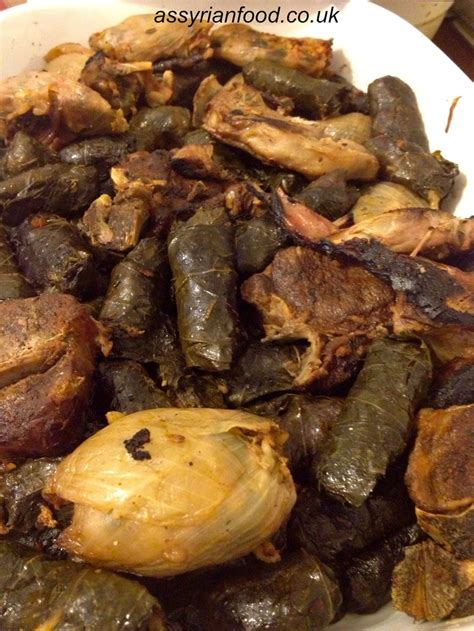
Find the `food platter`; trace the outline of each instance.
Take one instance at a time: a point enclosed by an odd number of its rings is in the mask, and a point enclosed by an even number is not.
[[[263,25],[265,30],[291,36],[334,37],[334,68],[363,90],[376,77],[388,74],[396,75],[411,85],[416,93],[432,149],[439,149],[452,160],[459,164],[461,174],[448,203],[460,217],[469,217],[474,207],[474,188],[468,183],[474,181],[474,170],[468,138],[468,130],[472,129],[472,112],[474,108],[474,96],[471,82],[451,61],[420,33],[397,17],[370,3],[355,1],[336,3],[340,11],[338,24]],[[132,14],[154,11],[158,8],[153,2],[136,2],[132,0],[120,2],[47,2],[34,1],[0,15],[0,33],[2,60],[1,77],[28,70],[42,67],[41,56],[60,41],[79,41],[85,43],[92,30],[97,31]],[[396,631],[412,628],[411,619],[387,607],[372,616],[356,617],[348,616],[333,627],[337,631],[357,631],[365,629],[388,629]],[[474,629],[474,621],[465,620],[450,623],[425,625],[426,630],[445,629]],[[451,124],[447,130],[448,117],[453,100],[461,96],[453,113]],[[325,3],[319,3],[322,10]]]

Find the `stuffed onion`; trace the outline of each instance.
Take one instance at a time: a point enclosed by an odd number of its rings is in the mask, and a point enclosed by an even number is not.
[[[247,554],[269,539],[287,518],[296,499],[293,481],[279,450],[283,435],[274,423],[240,411],[207,409],[193,410],[167,408],[139,412],[126,417],[114,414],[111,424],[88,439],[61,463],[46,490],[47,495],[75,503],[72,524],[61,534],[60,543],[68,553],[99,566],[152,576],[167,576],[221,563]]]

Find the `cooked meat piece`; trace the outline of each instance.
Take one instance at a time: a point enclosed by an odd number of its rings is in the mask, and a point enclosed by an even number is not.
[[[457,557],[474,559],[474,461],[472,457],[474,450],[474,404],[464,406],[456,406],[443,410],[426,409],[421,411],[418,417],[418,433],[407,471],[406,480],[410,494],[417,507],[417,515],[419,523],[433,539],[452,550]]]
[[[111,176],[117,191],[121,192],[132,185],[143,188],[152,197],[152,218],[155,234],[166,233],[176,213],[180,211],[189,211],[196,210],[204,201],[215,197],[223,191],[225,184],[217,181],[209,180],[205,181],[186,178],[171,169],[170,158],[168,151],[157,150],[151,153],[140,151],[130,154],[111,170]]]
[[[126,132],[128,125],[121,110],[113,110],[108,102],[99,94],[80,82],[49,72],[28,71],[22,74],[10,77],[0,82],[0,123],[3,122],[8,126],[17,118],[29,112],[36,116],[49,116],[52,133],[54,137],[52,144],[62,143],[61,135],[54,131],[63,126],[71,133],[87,136],[101,134]]]
[[[295,198],[291,198],[280,188],[272,194],[272,211],[275,218],[279,224],[288,234],[305,243],[311,244],[338,233],[336,226],[326,217],[305,205],[305,203]]]
[[[197,21],[192,25],[188,23],[171,22],[156,23],[154,14],[144,14],[129,17],[117,25],[94,34],[89,39],[89,44],[93,49],[102,51],[109,57],[127,62],[144,61],[155,61],[175,57],[186,58],[198,52],[204,58],[212,55],[208,33],[212,25],[211,23]]]
[[[212,98],[222,89],[222,86],[214,75],[209,75],[200,84],[193,97],[193,115],[192,120],[193,126],[197,128],[202,125],[207,107]]]
[[[449,213],[428,208],[404,208],[383,213],[373,218],[362,221],[349,228],[342,230],[330,236],[330,240],[336,243],[340,243],[356,239],[375,239],[396,252],[407,254],[419,254],[431,259],[442,260],[453,254],[469,251],[474,247],[474,218],[468,219],[462,219],[454,217]]]
[[[44,58],[47,63],[46,67],[46,71],[57,74],[60,76],[65,76],[75,81],[79,81],[83,69],[88,59],[93,55],[94,51],[77,43],[64,43],[56,46],[47,52]]]
[[[152,75],[152,61],[142,61],[131,63],[125,63],[108,58],[104,53],[99,51],[89,58],[82,70],[80,77],[81,82],[97,92],[109,103],[114,110],[121,109],[126,117],[137,112],[137,103],[145,89],[147,75]]]
[[[457,335],[465,329],[467,333],[474,330],[474,275],[440,263],[396,253],[376,241],[355,240],[338,245],[325,241],[315,245],[320,250],[337,257],[341,261],[356,263],[361,265],[380,279],[390,284],[397,294],[397,299],[394,312],[394,331],[398,334],[408,333],[436,335],[446,334],[452,338],[454,331]]]
[[[53,291],[72,294],[80,299],[96,296],[100,290],[98,272],[92,251],[76,227],[66,220],[54,215],[38,214],[28,218],[17,228],[13,232],[14,242],[20,268],[33,285],[44,291]]]
[[[167,152],[161,151],[155,151],[152,153],[145,151],[137,151],[137,152],[126,155],[118,164],[111,169],[111,177],[117,191],[122,191],[128,187],[131,183],[139,183],[152,192],[159,188],[164,187],[168,180],[170,175],[170,169],[169,160]]]
[[[33,296],[35,293],[32,287],[26,279],[20,272],[7,236],[5,228],[0,223],[0,302],[15,298],[24,298]]]
[[[121,252],[128,251],[137,245],[142,231],[150,215],[150,198],[140,188],[136,191],[132,186],[117,194],[113,200],[109,195],[102,195],[96,200],[92,204],[84,214],[81,220],[81,227],[88,236],[94,246],[103,246],[109,249]]]
[[[185,177],[199,179],[205,179],[210,178],[220,180],[228,180],[235,179],[235,174],[228,170],[219,158],[215,145],[211,144],[187,145],[172,152],[171,165],[173,169]]]
[[[395,568],[392,585],[392,599],[396,608],[406,613],[419,621],[435,621],[450,618],[458,618],[474,614],[474,560],[460,561],[433,541],[429,540],[406,548],[404,560]]]
[[[331,59],[332,49],[332,40],[324,40],[313,38],[289,38],[261,32],[242,24],[227,24],[213,31],[211,39],[216,56],[241,67],[254,61],[264,60],[277,62],[281,65],[298,70],[312,76],[320,76],[327,71]]]
[[[107,353],[107,343],[100,328],[83,307],[71,296],[60,294],[44,294],[38,297],[8,301],[0,305],[0,451],[1,457],[37,457],[63,454],[72,449],[81,439],[88,405],[90,400],[95,361],[101,344]]]
[[[457,358],[449,362],[437,371],[434,381],[432,385],[428,401],[428,407],[439,408],[445,408],[457,405],[465,405],[474,403],[474,357],[465,359],[461,358]]]
[[[301,369],[295,380],[295,386],[305,386],[327,377],[330,366],[333,385],[348,378],[354,369],[353,358],[360,359],[364,356],[370,340],[386,334],[391,322],[394,296],[390,288],[371,273],[358,266],[344,265],[329,257],[303,247],[292,247],[279,251],[264,272],[253,276],[242,285],[242,295],[244,299],[257,307],[261,314],[268,339],[307,339],[311,346],[303,357]],[[331,363],[337,358],[337,367]]]
[[[352,132],[349,125],[332,125],[331,120],[326,121],[308,121],[295,117],[285,116],[269,108],[258,91],[245,83],[240,75],[226,84],[211,101],[206,110],[203,126],[221,141],[244,150],[266,163],[278,165],[301,173],[310,179],[314,179],[337,168],[346,169],[348,179],[372,180],[376,175],[379,167],[377,159],[362,146],[348,138]]]
[[[474,218],[468,219],[457,218],[446,212],[427,208],[405,208],[388,211],[367,219],[347,228],[339,229],[323,216],[300,203],[287,197],[280,188],[274,196],[273,210],[280,223],[290,233],[309,244],[325,238],[336,244],[362,239],[369,240],[374,239],[396,252],[407,254],[419,254],[435,260],[444,259],[454,254],[470,251],[474,246]]]

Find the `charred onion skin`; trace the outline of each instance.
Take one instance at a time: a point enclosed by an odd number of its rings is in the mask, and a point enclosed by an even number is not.
[[[83,307],[71,296],[60,294],[44,294],[38,297],[8,301],[0,305],[0,336],[3,350],[0,360],[2,388],[0,392],[0,454],[4,457],[34,457],[62,455],[76,446],[83,434],[87,408],[90,398],[96,357],[103,339],[101,330]]]

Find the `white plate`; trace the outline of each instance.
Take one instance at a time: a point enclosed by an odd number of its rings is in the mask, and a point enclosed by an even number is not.
[[[473,133],[474,93],[472,83],[437,47],[407,22],[378,6],[362,0],[352,0],[348,2],[333,2],[340,11],[337,24],[262,24],[261,29],[291,36],[333,37],[335,54],[334,67],[364,90],[374,78],[388,74],[393,74],[408,82],[416,93],[432,149],[440,149],[447,158],[458,163],[462,173],[447,206],[456,207],[456,215],[467,217],[474,214],[474,184]],[[1,77],[43,67],[41,57],[51,47],[64,41],[78,41],[85,44],[90,34],[120,21],[129,15],[147,12],[153,13],[167,2],[135,0],[76,1],[66,0],[32,0],[27,4],[0,13]],[[411,619],[388,606],[372,616],[348,616],[330,628],[336,631],[406,631],[414,629]],[[258,0],[248,0],[246,7],[256,9],[282,7],[282,14],[291,9],[306,10],[313,14],[318,8],[323,9],[327,3],[301,0],[297,5],[290,0]],[[437,624],[423,624],[421,631],[461,631],[474,630],[474,616],[463,620]],[[168,7],[175,9],[208,9],[213,3],[207,0],[169,1]],[[455,110],[449,133],[444,133],[450,106],[456,96],[462,96]],[[242,3],[226,0],[214,4],[214,8],[234,10]]]

